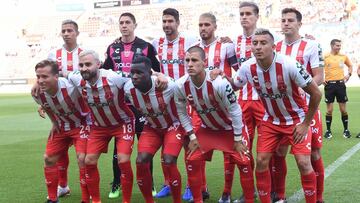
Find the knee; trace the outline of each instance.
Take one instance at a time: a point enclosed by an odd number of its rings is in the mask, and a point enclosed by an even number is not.
[[[176,157],[169,155],[164,155],[163,158],[163,164],[168,165],[172,164],[176,164],[177,161],[177,157]]]
[[[143,153],[139,153],[136,159],[136,163],[139,164],[149,163],[151,160],[151,156],[149,154]]]
[[[118,165],[120,163],[124,163],[130,161],[130,155],[124,154],[118,154],[117,158],[118,156]]]
[[[45,166],[49,166],[47,167],[52,166],[54,166],[56,163],[56,161],[54,157],[52,156],[50,156],[46,154],[44,154],[44,160]]]
[[[86,165],[96,165],[97,164],[97,160],[96,156],[90,155],[86,155],[85,158],[85,162],[84,160],[85,164]]]
[[[84,167],[85,165],[85,154],[78,154],[77,157],[77,159],[79,167]]]
[[[256,170],[259,171],[263,171],[267,169],[268,168],[269,160],[266,158],[261,156],[257,156],[256,161]]]
[[[315,148],[315,150],[314,148],[311,152],[311,160],[315,160],[315,161],[321,158],[321,156],[320,149]]]
[[[297,164],[300,172],[302,174],[307,174],[311,172],[312,170],[312,168],[311,163],[309,159],[300,159],[302,160],[297,160]]]

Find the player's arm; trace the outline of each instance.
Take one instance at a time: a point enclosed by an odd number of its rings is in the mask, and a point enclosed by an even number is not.
[[[344,81],[347,82],[352,74],[353,68],[352,64],[347,56],[346,57],[344,64],[348,67],[348,76],[347,74],[344,78]]]
[[[318,108],[322,95],[322,94],[317,85],[303,67],[300,63],[296,62],[296,68],[291,67],[290,71],[291,71],[290,76],[292,80],[307,93],[311,96],[310,97],[308,112],[306,113],[304,121],[296,126],[293,133],[294,139],[294,143],[300,143],[304,140],[312,120]]]
[[[234,43],[229,43],[228,42],[229,46],[227,46],[226,55],[226,59],[228,63],[236,72],[239,68],[239,64],[236,56],[235,50],[235,46]]]
[[[156,56],[157,54],[156,50],[155,49],[152,44],[148,43],[148,53],[147,57],[151,60],[152,64],[152,70],[154,70],[156,72],[160,72],[160,64]]]
[[[320,45],[321,44],[314,44],[314,46],[312,50],[310,61],[311,68],[313,75],[313,79],[315,83],[319,86],[324,83],[324,60],[322,54],[322,49]]]
[[[108,46],[107,50],[105,56],[106,54],[106,58],[104,62],[100,68],[105,69],[107,69],[114,70],[114,66],[113,62],[111,58],[110,51],[110,47],[111,49],[112,44]]]

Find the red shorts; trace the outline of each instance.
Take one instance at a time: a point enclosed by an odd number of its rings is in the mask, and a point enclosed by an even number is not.
[[[311,153],[311,134],[309,129],[308,133],[303,142],[296,144],[293,143],[293,132],[295,125],[275,125],[269,122],[262,122],[262,135],[258,136],[257,145],[257,152],[265,152],[272,153],[276,150],[280,143],[286,145],[292,145],[290,153],[295,154],[305,154],[307,155]]]
[[[117,139],[115,139],[117,150],[117,154],[131,154],[133,146],[134,140],[135,130],[135,126],[134,121],[129,123],[125,123],[121,125],[106,127],[92,126],[89,137],[88,141],[87,150],[87,154],[107,153],[108,148],[108,144],[113,136]]]
[[[240,153],[234,150],[234,135],[232,130],[213,130],[205,128],[200,128],[196,134],[196,136],[200,146],[200,149],[196,150],[190,157],[187,157],[188,160],[205,160],[210,161],[212,157],[213,151],[216,150],[223,151],[231,156],[231,162],[242,165],[246,165],[249,163],[250,159],[244,155],[241,159]],[[249,142],[246,133],[242,135],[244,139],[243,141],[247,146]]]
[[[195,132],[201,127],[202,121],[199,115],[196,111],[191,105],[188,105],[188,113],[190,116],[192,120],[193,130]]]
[[[322,123],[321,114],[320,110],[317,110],[317,112],[315,114],[311,124],[310,127],[312,135],[312,140],[311,144],[312,148],[318,148],[318,149],[322,148]]]
[[[65,153],[72,144],[74,144],[76,152],[77,153],[86,153],[88,136],[89,136],[89,131],[90,127],[81,125],[80,127],[73,129],[69,131],[62,131],[58,133],[56,131],[51,139],[48,139],[46,147],[46,154],[49,155],[55,155]]]
[[[261,124],[265,113],[265,109],[261,101],[262,100],[246,100],[248,101],[239,100],[239,103],[241,107],[242,111],[242,115],[244,123],[247,126],[250,140],[252,141],[254,139],[255,133],[255,128],[257,128],[257,133],[261,135]]]
[[[179,154],[183,145],[184,131],[179,122],[178,124],[173,124],[173,125],[167,129],[156,129],[152,128],[147,125],[145,125],[142,133],[139,139],[138,146],[138,153],[145,152],[154,155],[161,146],[163,154],[171,155],[177,157]]]

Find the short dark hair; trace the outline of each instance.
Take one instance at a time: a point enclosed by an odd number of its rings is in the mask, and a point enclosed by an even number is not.
[[[124,12],[126,13],[122,13],[119,18],[119,21],[121,17],[126,16],[130,18],[131,18],[131,19],[135,25],[136,21],[135,17],[132,13],[128,12]]]
[[[330,43],[331,46],[336,45],[334,44],[338,42],[341,43],[341,40],[337,39],[332,39]]]
[[[49,66],[51,67],[51,73],[54,75],[59,74],[59,69],[58,64],[54,61],[47,59],[45,60],[43,60],[39,62],[35,65],[35,71],[40,68],[43,68]]]
[[[202,60],[205,60],[206,57],[205,52],[200,46],[194,46],[190,47],[187,51],[189,53],[195,52],[200,53],[200,56]]]
[[[282,15],[289,13],[295,13],[297,21],[300,22],[302,21],[302,16],[301,12],[294,8],[284,8],[282,11]]]
[[[138,68],[150,71],[151,72],[152,67],[152,63],[150,59],[148,57],[144,56],[139,55],[141,56],[136,56],[132,62],[131,68]]]
[[[217,20],[215,16],[215,15],[209,12],[207,12],[200,15],[200,19],[201,17],[208,18],[209,18],[215,25]]]
[[[257,30],[256,28],[254,35],[269,35],[271,38],[274,43],[274,37],[272,33],[267,29],[262,28],[258,28]]]
[[[177,22],[181,21],[180,20],[179,18],[179,14],[178,10],[177,10],[173,8],[168,8],[164,10],[163,11],[163,16],[166,15],[170,15],[174,17]]]
[[[74,20],[68,19],[61,22],[63,23],[61,24],[62,26],[66,24],[70,24],[74,25],[75,31],[78,32],[79,32],[78,29],[78,25]]]
[[[239,8],[246,7],[252,7],[255,14],[258,15],[259,13],[259,8],[257,4],[253,2],[245,1],[241,2],[240,1],[240,5]]]

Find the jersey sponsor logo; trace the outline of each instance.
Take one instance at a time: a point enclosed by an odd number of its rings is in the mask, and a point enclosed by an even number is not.
[[[253,78],[252,78],[254,83],[258,83],[259,81],[258,80],[258,76],[253,76]]]
[[[88,102],[89,106],[98,108],[105,107],[113,105],[113,103],[111,102],[95,103],[96,102]]]
[[[174,124],[172,125],[168,128],[168,132],[171,131],[177,131],[180,125],[180,123],[178,122],[174,122],[176,123],[172,123]]]
[[[227,98],[230,103],[231,104],[236,102],[237,100],[235,93],[230,85],[229,84],[226,86]]]
[[[131,63],[115,63],[116,67],[119,69],[123,68],[124,67],[131,67]]]
[[[167,113],[167,111],[163,111],[165,112],[161,112],[147,113],[143,113],[144,118],[145,117],[156,118],[160,116],[166,115]]]
[[[300,75],[302,76],[304,80],[307,80],[310,76],[300,63],[297,62],[296,65],[299,70]]]
[[[212,107],[204,109],[199,109],[195,110],[198,112],[196,113],[203,114],[207,114],[218,110],[216,109],[218,108]]]
[[[265,93],[261,92],[259,92],[259,96],[266,98],[273,99],[281,99],[287,97],[286,93],[272,94]]]
[[[76,112],[74,111],[71,111],[62,113],[58,112],[55,112],[56,115],[62,117],[67,117],[74,114]]]
[[[181,140],[181,134],[176,134],[175,137],[179,140]]]
[[[311,143],[310,142],[306,144],[306,148],[309,150],[311,150]]]
[[[184,64],[184,60],[182,59],[169,59],[171,60],[162,59],[161,62],[163,64]]]
[[[248,173],[249,171],[247,167],[243,167],[245,168],[242,168],[243,173]]]
[[[193,96],[190,94],[188,95],[187,96],[187,100],[192,101],[194,100]]]
[[[118,54],[120,53],[120,48],[117,48],[113,51]]]
[[[311,127],[311,130],[312,134],[318,134],[319,132],[319,128],[313,127]]]

